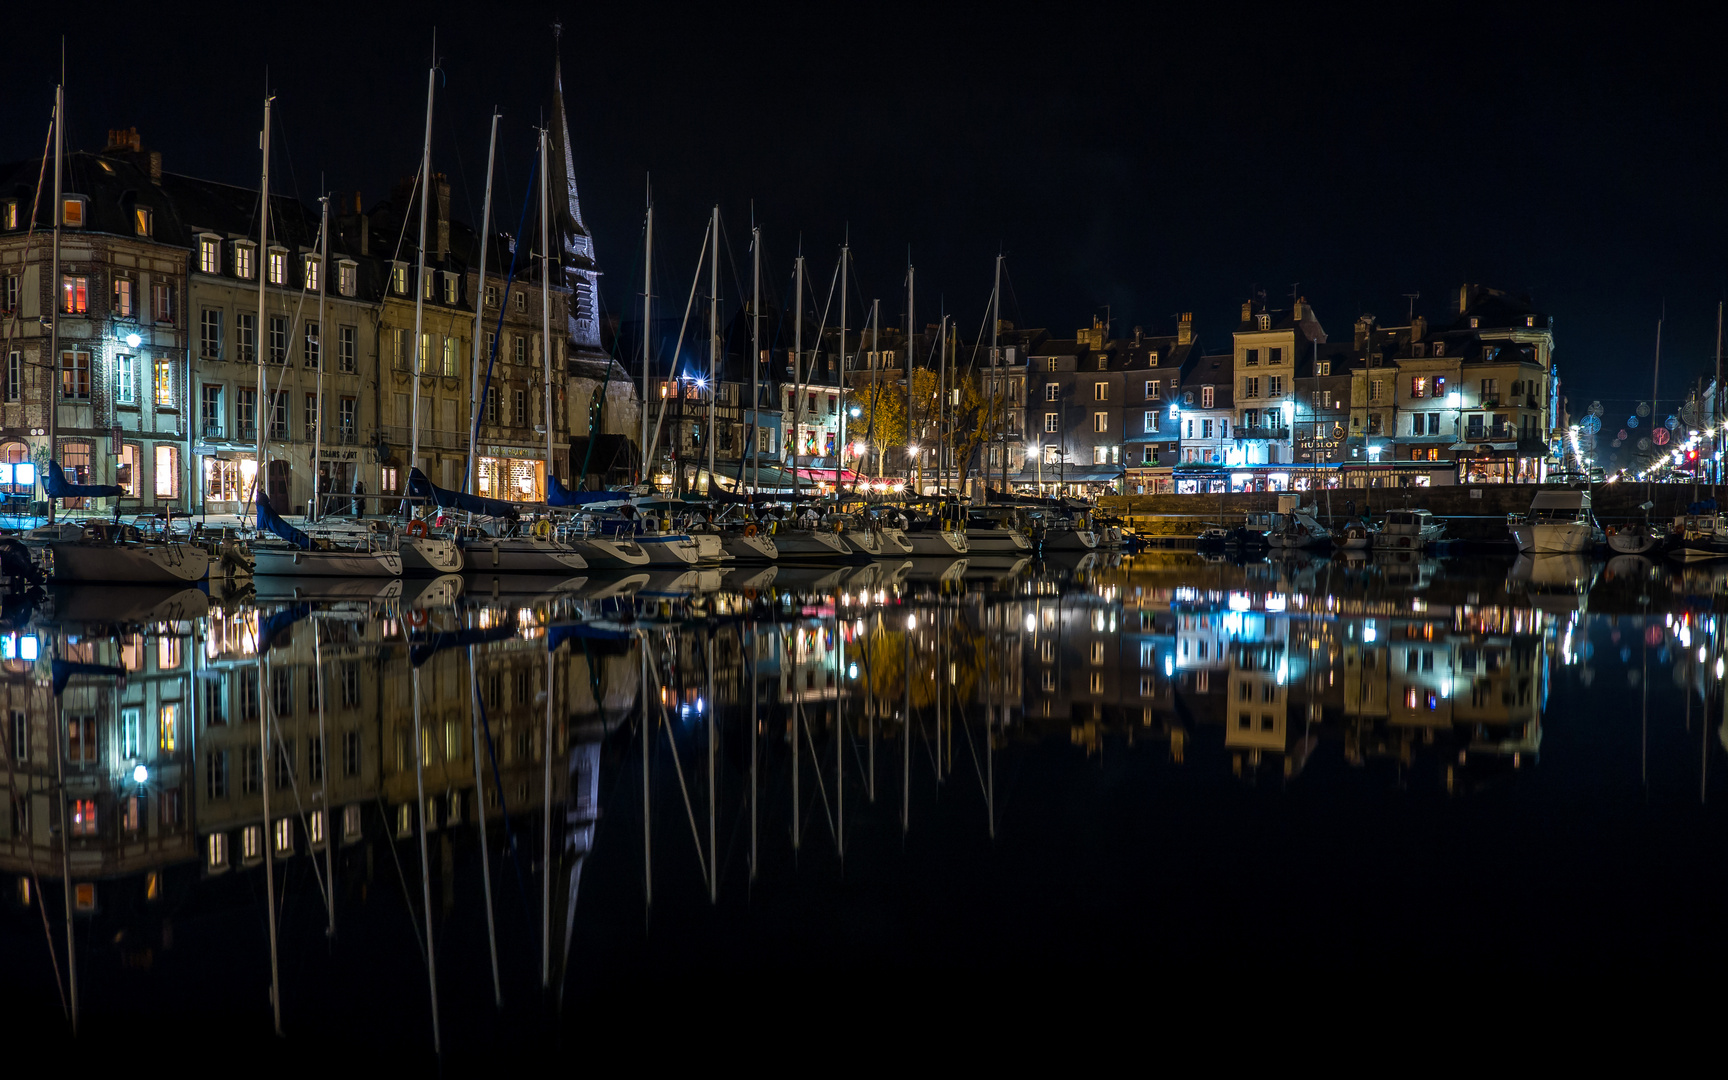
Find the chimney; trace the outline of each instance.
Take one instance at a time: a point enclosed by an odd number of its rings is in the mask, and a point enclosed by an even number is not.
[[[1178,345],[1188,345],[1192,343],[1192,313],[1183,313],[1179,322],[1177,340]]]
[[[1365,353],[1370,349],[1376,319],[1371,313],[1360,316],[1355,325],[1354,344],[1356,351]]]
[[[439,173],[434,176],[436,202],[434,209],[436,216],[436,229],[434,245],[431,254],[433,260],[443,262],[449,251],[451,187],[445,174]]]
[[[161,153],[153,151],[146,154],[142,149],[142,142],[136,127],[125,129],[109,129],[103,154],[129,161],[146,172],[152,183],[161,184]]]
[[[1253,312],[1253,301],[1246,301],[1242,304],[1241,313],[1241,321],[1246,323],[1251,320]]]
[[[1424,316],[1414,316],[1411,321],[1410,334],[1410,339],[1412,343],[1423,341],[1426,333],[1426,320]]]
[[[1143,327],[1137,325],[1134,328],[1134,345],[1137,346],[1141,345],[1143,337]]]

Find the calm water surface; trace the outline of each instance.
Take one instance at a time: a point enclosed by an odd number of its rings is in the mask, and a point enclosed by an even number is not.
[[[1722,683],[1728,564],[1319,558],[1241,564],[1150,554],[1018,567],[911,563],[540,581],[453,577],[283,596],[115,589],[63,592],[11,613],[1,638],[8,798],[0,831],[0,959],[9,1017],[48,1032],[90,1048],[174,1025],[216,1044],[484,1055],[497,1047],[570,1047],[627,1023],[651,1032],[697,1002],[707,1017],[743,1019],[1085,985],[1092,976],[1237,990],[1326,973],[1388,986],[1657,978],[1709,967],[1723,956],[1725,726]]]

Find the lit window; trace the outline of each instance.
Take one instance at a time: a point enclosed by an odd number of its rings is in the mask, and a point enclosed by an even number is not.
[[[294,853],[294,839],[293,822],[291,818],[282,818],[277,821],[274,828],[275,852],[279,855]]]
[[[443,275],[443,299],[444,303],[453,305],[457,302],[458,296],[457,278],[454,274],[447,273]]]
[[[253,279],[254,274],[254,259],[255,245],[243,243],[236,243],[234,250],[234,266],[236,278],[247,280]]]
[[[122,489],[124,496],[130,498],[138,498],[140,467],[140,449],[137,444],[127,443],[122,446],[118,465],[117,482]]]
[[[253,825],[242,830],[242,858],[249,861],[261,858],[263,854],[263,839],[261,826]]]
[[[1108,431],[1108,418],[1109,414],[1106,412],[1094,412],[1094,432],[1102,433]]]
[[[73,349],[62,352],[62,397],[69,400],[89,400],[90,394],[91,354],[86,351]]]
[[[489,307],[496,307],[498,304],[498,293],[497,286],[493,285],[487,285],[485,291],[485,305]]]
[[[228,846],[226,833],[214,833],[209,835],[206,842],[207,860],[207,869],[218,870],[226,867],[228,862]]]
[[[209,274],[219,273],[221,268],[221,240],[211,237],[200,237],[199,244],[200,271]]]
[[[87,314],[89,310],[89,282],[87,276],[77,275],[64,275],[62,281],[61,312],[69,314]],[[119,282],[126,279],[116,278],[116,315],[130,315],[130,290],[126,293],[127,307],[122,311],[119,299]],[[128,288],[131,282],[127,281]]]
[[[1108,384],[1104,382],[1095,383],[1094,399],[1101,402],[1108,400]]]
[[[160,706],[158,725],[158,737],[160,752],[171,754],[177,750],[180,707],[178,703],[169,703]],[[172,639],[177,645],[179,639]]]
[[[397,263],[392,266],[392,290],[399,295],[405,295],[407,290],[407,282],[406,278],[407,268],[405,264]]]
[[[277,285],[285,285],[287,278],[287,259],[285,251],[271,249],[268,253],[267,273],[269,283]]]
[[[157,357],[153,364],[154,401],[157,406],[163,408],[173,408],[175,404],[172,365],[171,359],[166,357]]]
[[[116,357],[116,403],[122,405],[136,405],[136,356],[121,354]]]
[[[151,208],[135,205],[133,215],[136,235],[143,237],[150,237],[153,233],[153,212]]]
[[[167,444],[158,444],[155,449],[154,491],[158,499],[172,499],[178,497],[178,456],[179,452],[178,448]]]
[[[82,228],[85,223],[85,199],[80,196],[67,196],[62,199],[62,222],[65,227]]]
[[[338,289],[343,296],[354,296],[357,291],[357,264],[350,261],[339,262]]]
[[[96,835],[98,827],[96,805],[94,799],[79,799],[72,802],[72,832],[74,836],[86,837]]]
[[[318,291],[320,287],[320,261],[317,255],[309,255],[304,257],[303,263],[304,281],[304,288],[309,291]]]
[[[1044,429],[1046,433],[1054,433],[1058,431],[1058,413],[1046,413]]]

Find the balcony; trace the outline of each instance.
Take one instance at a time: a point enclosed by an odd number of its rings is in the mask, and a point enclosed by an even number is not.
[[[224,425],[218,421],[205,420],[201,425],[200,429],[203,437],[208,439],[210,438],[219,439],[224,437]]]
[[[449,449],[465,449],[469,443],[469,432],[465,430],[446,430],[421,427],[419,434],[419,446]],[[388,443],[407,446],[412,442],[411,428],[400,425],[389,425],[378,428],[377,438]],[[543,433],[536,433],[534,439],[544,439]]]
[[[1232,437],[1238,440],[1286,440],[1290,438],[1290,428],[1283,426],[1271,427],[1258,425],[1250,426],[1239,426],[1234,429]]]

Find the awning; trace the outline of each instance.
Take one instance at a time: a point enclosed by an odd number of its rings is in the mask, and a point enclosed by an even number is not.
[[[1478,452],[1486,450],[1502,451],[1507,450],[1516,450],[1520,447],[1517,441],[1509,442],[1488,442],[1472,443],[1462,442],[1454,444],[1449,448],[1454,451],[1474,451]]]
[[[1044,482],[1061,484],[1084,483],[1103,483],[1119,481],[1123,478],[1123,471],[1119,468],[1111,470],[1097,470],[1085,472],[1076,472],[1071,470],[1064,474],[1059,471],[1045,470]]]

